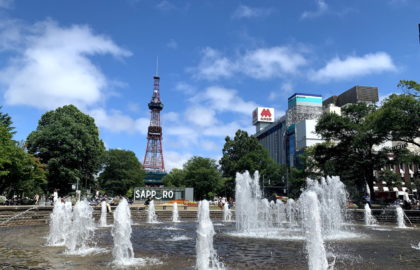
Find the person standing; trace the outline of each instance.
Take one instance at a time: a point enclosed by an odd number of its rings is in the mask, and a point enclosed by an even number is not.
[[[39,197],[39,194],[35,194],[34,197],[35,201],[35,205],[38,205],[40,195]]]

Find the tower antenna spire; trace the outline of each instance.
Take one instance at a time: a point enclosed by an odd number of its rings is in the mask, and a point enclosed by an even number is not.
[[[158,70],[159,66],[158,55],[156,58],[156,71],[155,76],[158,76]]]

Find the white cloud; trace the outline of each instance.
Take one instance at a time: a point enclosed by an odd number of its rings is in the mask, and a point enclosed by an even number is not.
[[[161,113],[161,120],[165,122],[163,123],[175,123],[175,124],[179,122],[179,114],[175,112],[168,112],[164,113]]]
[[[232,18],[239,19],[244,18],[248,18],[261,17],[269,15],[271,12],[271,10],[269,9],[263,8],[259,8],[251,7],[244,5],[240,5],[234,12],[232,15]]]
[[[185,94],[190,95],[196,92],[196,88],[193,86],[187,83],[183,82],[178,82],[175,87],[175,89],[184,93]]]
[[[58,26],[54,21],[49,20],[37,24],[30,28],[29,32],[19,37],[23,43],[22,53],[8,63],[7,67],[0,71],[0,80],[7,87],[4,96],[7,104],[16,105],[27,105],[44,109],[51,109],[68,104],[74,104],[81,107],[93,105],[101,100],[105,90],[109,87],[110,83],[102,73],[91,61],[88,56],[108,54],[117,57],[125,57],[131,55],[131,53],[119,47],[109,38],[94,34],[88,26],[74,25],[67,28]]]
[[[221,150],[221,146],[212,141],[208,140],[202,140],[200,143],[200,147],[205,150],[210,151],[214,151]]]
[[[193,155],[189,153],[179,154],[181,153],[170,151],[166,151],[168,152],[164,152],[165,164],[165,168],[169,173],[173,168],[177,168],[181,169],[183,168],[183,164],[187,162]]]
[[[397,69],[393,62],[392,58],[386,53],[382,52],[375,53],[367,54],[361,57],[357,56],[350,56],[343,59],[337,57],[329,61],[326,66],[317,71],[313,72],[310,77],[311,80],[323,82],[333,80],[343,80],[365,75],[374,74],[380,73],[388,71],[393,71],[397,70]]]
[[[95,122],[99,127],[104,128],[112,132],[117,133],[123,132],[132,134],[135,133],[139,133],[144,135],[147,134],[147,129],[151,119],[146,118],[142,118],[134,119],[128,116],[117,110],[112,110],[108,113],[105,109],[99,108],[88,111],[88,114],[92,116],[95,120]]]
[[[198,71],[197,77],[206,79],[211,80],[215,80],[221,78],[228,78],[232,76],[236,70],[236,64],[234,63],[226,57],[222,56],[220,52],[211,48],[205,48],[203,51],[203,56],[196,70],[194,68],[194,72]]]
[[[219,112],[233,112],[245,114],[250,114],[255,107],[257,107],[257,104],[251,101],[245,101],[237,95],[237,91],[233,89],[230,89],[218,86],[212,86],[207,88],[204,92],[198,94],[191,99],[192,102],[202,102],[205,107],[210,108]]]
[[[324,14],[328,11],[328,6],[325,0],[316,0],[317,9],[314,11],[304,11],[301,16],[301,20],[302,19],[312,18],[320,16]]]
[[[299,67],[306,65],[306,60],[301,54],[296,52],[292,49],[287,47],[273,47],[271,48],[264,48],[249,52],[244,56],[240,65],[244,73],[251,77],[258,79],[266,79],[274,77],[279,77],[285,74],[293,74],[297,72]]]
[[[208,108],[201,106],[191,106],[193,107],[188,107],[185,112],[185,119],[191,123],[192,123],[198,126],[203,127],[214,125],[217,121],[215,117],[215,111],[209,108]]]
[[[255,79],[267,79],[275,77],[282,77],[286,75],[294,74],[298,73],[299,68],[306,65],[307,61],[302,52],[301,52],[295,48],[284,46],[278,46],[276,47],[264,48],[248,51],[246,53],[230,59],[224,56],[216,50],[211,48],[207,48],[203,50],[203,56],[198,66],[191,70],[196,74],[195,77],[210,80],[215,80],[223,78],[229,78],[236,74],[241,73],[246,75]]]

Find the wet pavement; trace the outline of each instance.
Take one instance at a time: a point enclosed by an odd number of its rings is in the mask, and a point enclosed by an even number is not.
[[[348,239],[327,241],[326,246],[330,261],[336,260],[334,269],[373,269],[395,269],[416,270],[420,269],[420,251],[411,247],[420,243],[420,229],[416,228],[404,229],[399,229],[389,226],[366,227],[361,225],[353,225],[348,228],[360,237]],[[49,226],[32,226],[30,227],[14,227],[0,228],[0,270],[25,269],[87,269],[91,270],[102,269],[116,269],[111,265],[112,259],[112,237],[110,232],[111,228],[98,228],[95,237],[97,247],[105,248],[109,252],[85,256],[68,256],[63,254],[64,247],[45,247]],[[217,233],[214,239],[214,246],[222,262],[230,269],[292,269],[307,269],[307,260],[304,248],[304,240],[282,240],[247,238],[238,237],[230,235],[235,229],[234,223],[221,223],[215,222],[215,229]],[[132,242],[136,257],[159,259],[163,264],[138,267],[132,267],[128,269],[194,269],[195,255],[196,222],[187,222],[177,223],[167,222],[156,224],[149,224],[143,223],[133,226]]]

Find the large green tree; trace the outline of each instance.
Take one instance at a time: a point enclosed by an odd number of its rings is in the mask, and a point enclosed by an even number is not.
[[[374,174],[374,170],[379,170],[388,160],[387,155],[391,149],[375,147],[386,141],[387,137],[383,134],[377,132],[377,121],[374,116],[377,111],[377,106],[364,103],[358,103],[356,104],[350,104],[342,108],[342,115],[331,113],[324,114],[319,120],[316,128],[316,132],[326,139],[327,143],[317,145],[314,152],[314,157],[325,174],[332,175],[339,175],[348,187],[353,187],[351,191],[354,195],[359,196],[364,195],[359,192],[365,190],[366,184],[368,184],[371,196],[374,196],[373,183],[375,179]]]
[[[215,160],[208,158],[194,156],[184,164],[185,182],[186,187],[194,187],[194,196],[196,200],[211,199],[215,196],[221,194],[223,189],[223,179]]]
[[[274,186],[278,186],[282,185],[286,171],[284,167],[277,164],[270,158],[268,152],[258,141],[255,137],[249,136],[247,132],[239,129],[235,134],[235,136],[232,140],[228,135],[225,139],[225,143],[223,149],[223,155],[220,161],[221,168],[224,176],[228,179],[225,184],[226,192],[228,197],[234,197],[235,187],[235,178],[237,172],[242,173],[248,170],[252,175],[255,171],[259,171],[261,177],[261,181],[270,180],[270,185]]]
[[[39,121],[37,129],[30,134],[27,139],[27,145],[29,152],[34,154],[44,164],[46,164],[48,171],[48,186],[50,191],[56,188],[60,190],[61,193],[65,194],[71,191],[71,184],[79,183],[79,187],[90,188],[94,183],[94,175],[99,171],[104,152],[104,145],[102,141],[99,137],[99,133],[93,118],[81,112],[74,105],[67,105],[44,114]]]
[[[42,193],[46,185],[46,173],[42,164],[33,155],[26,153],[24,149],[15,141],[12,138],[14,133],[13,130],[11,117],[6,114],[0,112],[0,194],[12,195],[13,194],[21,194],[23,193],[28,196],[31,196],[36,193]]]
[[[140,162],[132,151],[115,149],[111,149],[106,152],[103,172],[99,175],[99,184],[101,189],[105,190],[108,194],[117,195],[126,195],[129,189],[132,188],[144,185],[144,178],[145,172]]]

